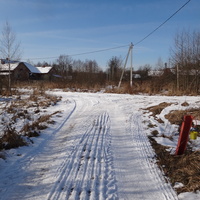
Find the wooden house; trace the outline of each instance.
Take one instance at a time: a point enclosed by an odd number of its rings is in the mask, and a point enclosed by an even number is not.
[[[32,80],[50,80],[51,76],[50,70],[51,72],[52,68],[51,66],[36,67],[26,62],[10,61],[9,62],[6,60],[1,59],[0,66],[0,76],[8,76],[10,73],[11,79],[11,80],[18,81],[26,81],[31,79]]]

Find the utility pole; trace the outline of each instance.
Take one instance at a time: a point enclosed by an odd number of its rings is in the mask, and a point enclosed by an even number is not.
[[[177,65],[177,91],[179,91],[179,62]]]
[[[131,50],[131,61],[130,74],[130,87],[132,87],[132,77],[133,79],[132,75],[133,77],[132,72],[133,72],[132,59],[133,55],[132,54],[133,45],[132,42],[130,46]]]
[[[131,43],[129,47],[129,48],[126,58],[124,66],[120,79],[118,86],[119,89],[121,85],[121,83],[125,69],[127,64],[128,58],[130,54],[131,51],[132,53],[133,44]],[[131,79],[131,85],[132,83],[132,78]],[[132,65],[131,67],[131,71],[132,71]],[[132,75],[130,76],[132,77]],[[133,72],[131,72],[131,73],[132,73]]]

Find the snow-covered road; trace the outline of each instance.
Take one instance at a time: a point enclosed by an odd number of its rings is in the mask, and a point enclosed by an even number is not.
[[[63,96],[63,101],[59,103],[55,109],[62,110],[63,116],[53,116],[57,123],[43,132],[42,136],[34,139],[34,145],[27,147],[22,147],[15,150],[10,150],[10,155],[13,151],[13,156],[5,162],[0,162],[0,199],[4,200],[33,199],[41,200],[84,199],[101,200],[105,199],[156,200],[171,200],[178,199],[176,194],[169,184],[165,182],[161,172],[156,165],[153,159],[154,154],[147,137],[145,130],[144,121],[141,109],[151,105],[155,105],[165,101],[175,102],[178,100],[170,96],[167,101],[166,97],[149,97],[139,96],[108,94],[72,93],[57,92],[57,94]]]

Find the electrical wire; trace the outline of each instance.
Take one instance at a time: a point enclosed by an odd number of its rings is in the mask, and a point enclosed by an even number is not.
[[[156,28],[148,34],[143,38],[134,44],[130,43],[132,44],[125,45],[114,47],[102,49],[99,50],[86,52],[74,54],[69,55],[67,55],[72,57],[75,56],[90,54],[97,53],[105,51],[110,51],[110,50],[122,48],[127,47],[131,45],[135,46],[141,43],[142,42],[154,33],[166,23],[173,17],[188,4],[191,0],[189,0],[184,4],[169,17],[162,23]],[[58,57],[58,56],[56,57],[51,57],[35,58],[28,58],[31,60],[49,59],[59,58]]]
[[[135,46],[142,42],[155,32],[166,23],[173,17],[182,9],[192,0],[189,0],[184,4],[175,12],[168,18],[156,28],[143,38],[134,44],[134,46]]]
[[[130,44],[126,45],[120,46],[110,48],[100,49],[99,50],[86,52],[74,54],[69,54],[67,55],[71,57],[76,56],[88,54],[97,53],[105,51],[109,51],[110,50],[122,48],[130,46],[128,45]],[[29,60],[42,59],[46,59],[59,58],[57,57],[48,57],[44,58],[33,58]]]

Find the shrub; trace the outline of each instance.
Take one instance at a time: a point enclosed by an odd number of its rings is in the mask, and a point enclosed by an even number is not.
[[[22,136],[18,135],[17,130],[16,132],[15,128],[11,127],[11,125],[8,125],[5,129],[4,133],[1,139],[0,140],[0,148],[3,149],[7,149],[16,148],[18,147],[27,145],[25,141],[23,140]]]

